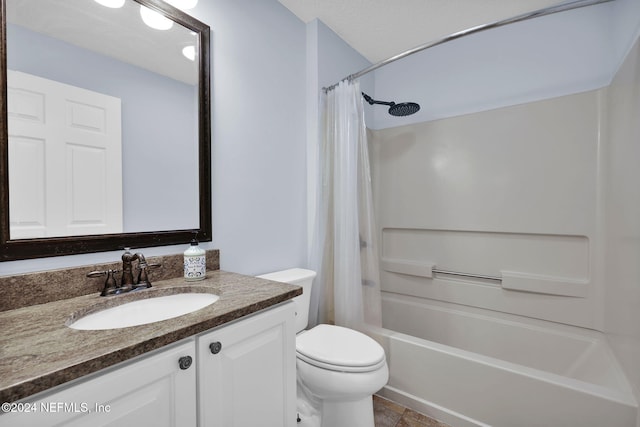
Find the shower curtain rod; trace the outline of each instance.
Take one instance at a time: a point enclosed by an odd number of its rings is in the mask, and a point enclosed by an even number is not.
[[[358,78],[383,66],[403,58],[435,46],[469,35],[490,29],[543,16],[588,6],[609,2],[614,0],[575,0],[525,13],[509,18],[486,24],[480,25],[456,32],[444,37],[418,46],[379,62],[361,70],[344,78],[339,82],[327,87],[323,88],[324,93],[333,90],[341,81],[350,81]]]

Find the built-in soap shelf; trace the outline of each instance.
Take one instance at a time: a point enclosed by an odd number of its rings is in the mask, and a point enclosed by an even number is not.
[[[501,271],[502,278],[501,285],[503,289],[554,295],[577,297],[587,297],[588,281],[584,279],[578,279],[539,275],[525,273],[506,271]]]
[[[435,263],[410,260],[403,260],[383,258],[381,262],[381,268],[388,272],[435,279],[442,275],[464,277],[468,279],[475,279],[495,281],[505,290],[574,297],[587,297],[588,281],[584,279],[579,279],[501,270],[499,275],[491,275],[449,270],[439,267]]]

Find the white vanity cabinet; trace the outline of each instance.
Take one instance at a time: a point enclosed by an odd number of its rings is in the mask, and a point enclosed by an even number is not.
[[[294,304],[289,302],[277,307],[202,334],[197,339],[198,396],[199,402],[199,427],[292,427],[296,425],[296,396]]]
[[[292,427],[296,425],[296,408],[294,304],[290,301],[237,320],[139,357],[13,404],[16,411],[0,414],[0,427],[98,426],[209,427]]]
[[[37,400],[27,399],[15,404],[14,412],[7,413],[0,415],[0,426],[75,426],[79,427],[92,426],[125,426],[184,427],[196,425],[196,387],[195,340],[192,338],[177,345],[172,345],[153,354],[141,357],[120,367],[115,367],[59,389],[36,396]]]

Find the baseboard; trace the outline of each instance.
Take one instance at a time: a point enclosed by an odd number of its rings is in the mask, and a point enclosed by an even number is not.
[[[452,427],[492,427],[489,425],[475,420],[456,412],[402,391],[387,385],[376,394],[426,415],[437,420],[445,423]]]

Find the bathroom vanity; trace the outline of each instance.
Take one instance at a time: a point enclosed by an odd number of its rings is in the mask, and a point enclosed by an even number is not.
[[[115,300],[124,296],[101,297],[96,293],[0,312],[0,324],[3,330],[0,340],[0,401],[7,402],[0,417],[0,426],[86,425],[223,426],[238,425],[291,426],[296,425],[295,394],[295,342],[293,297],[302,293],[299,287],[221,271],[207,271],[207,278],[195,286],[208,289],[220,298],[207,307],[179,317],[143,325],[107,330],[75,330],[68,326],[77,315],[91,312],[93,307],[103,307],[105,299]],[[180,277],[154,282],[152,289],[135,292],[166,290],[185,293],[190,286]]]
[[[56,162],[54,169],[33,161],[44,145],[32,144],[23,128],[9,125],[9,114],[0,123],[0,262],[101,252],[133,245],[143,248],[187,243],[195,234],[201,242],[211,241],[211,148],[210,27],[161,0],[125,1],[118,13],[94,2],[78,2],[72,6],[55,1],[0,0],[0,42],[0,75],[4,92],[0,104],[20,126],[41,126],[45,110],[69,112],[59,123],[51,120],[59,115],[47,113],[47,120],[55,129],[74,128],[74,141],[59,153],[74,153],[70,162]],[[299,287],[220,271],[208,262],[220,258],[207,255],[207,278],[196,285],[219,298],[213,304],[178,317],[135,326],[104,330],[79,330],[68,327],[78,319],[95,311],[162,290],[181,294],[193,288],[182,279],[183,254],[147,262],[163,264],[150,274],[153,287],[122,295],[98,296],[113,288],[85,276],[97,277],[106,272],[107,282],[121,266],[117,263],[0,277],[0,403],[6,404],[0,412],[0,426],[54,425],[247,425],[286,426],[295,424],[295,338],[292,326],[294,313],[289,300],[302,292]],[[112,99],[107,123],[101,108],[77,98],[67,97],[69,108],[49,107],[38,86],[47,84],[43,91],[78,93],[101,102]],[[172,21],[174,37],[151,36],[139,17],[148,7]],[[95,135],[103,135],[106,124],[124,123],[109,141],[109,150],[96,150]],[[53,75],[37,50],[19,48],[25,43],[43,48],[60,66]],[[164,55],[189,45],[196,46],[196,57],[185,63],[181,55]],[[48,231],[49,218],[61,219],[67,212],[78,221],[61,221],[70,226]],[[75,182],[53,188],[46,170],[59,178],[73,176]],[[65,39],[70,27],[79,29],[81,44]],[[145,161],[106,161],[121,158],[138,158],[137,153],[145,153]],[[118,188],[125,175],[129,178],[116,197],[108,188]],[[14,71],[48,80],[14,78]],[[45,20],[49,29],[62,28],[62,33],[40,31]],[[169,174],[166,166],[191,165]],[[141,191],[142,184],[151,183],[156,191]],[[115,103],[132,107],[118,113]],[[115,59],[113,45],[125,56]],[[92,35],[115,36],[118,41]],[[154,126],[144,125],[153,116]],[[175,76],[176,65],[183,71]]]

